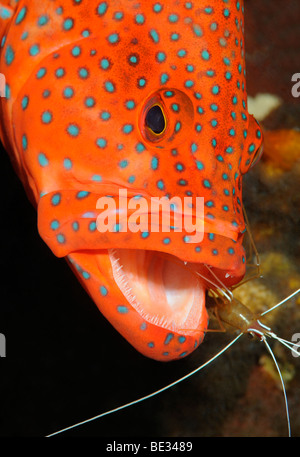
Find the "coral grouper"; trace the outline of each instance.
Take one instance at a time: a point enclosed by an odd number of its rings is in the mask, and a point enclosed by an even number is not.
[[[44,0],[0,0],[0,71],[5,77],[5,97],[1,98],[0,135],[4,145],[31,201],[37,208],[39,233],[56,256],[65,257],[79,279],[103,314],[122,335],[141,353],[158,360],[172,360],[189,354],[200,344],[207,328],[206,292],[220,281],[228,287],[239,282],[245,273],[245,255],[242,243],[245,226],[242,205],[242,177],[257,160],[261,152],[262,133],[255,119],[248,114],[245,81],[243,0],[170,0],[157,2],[153,0]],[[183,226],[180,231],[176,225],[185,215],[184,209],[172,205],[168,230],[138,229],[130,231],[130,220],[134,206],[143,208],[143,216],[151,214],[146,208],[151,199],[164,197],[182,202],[187,198],[203,197],[203,241],[191,240],[191,233]],[[99,208],[105,211],[111,225],[107,231],[98,229]],[[121,190],[128,212],[117,207]],[[190,204],[191,221],[196,219],[195,205]],[[158,229],[163,225],[159,218]]]

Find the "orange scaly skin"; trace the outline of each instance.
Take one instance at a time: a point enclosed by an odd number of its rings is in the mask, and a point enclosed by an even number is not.
[[[213,279],[202,264],[208,264],[227,286],[238,283],[245,273],[245,261],[242,243],[245,226],[242,210],[242,176],[253,164],[262,141],[261,131],[256,121],[248,114],[245,75],[242,1],[222,0],[167,1],[93,0],[40,1],[34,0],[0,1],[0,72],[6,76],[6,98],[1,98],[1,139],[32,202],[37,207],[39,233],[57,257],[66,256],[72,268],[103,314],[128,341],[142,353],[157,360],[171,360],[190,354],[203,339],[207,324],[204,294],[207,284],[197,282],[191,272],[195,301],[186,319],[170,316],[166,319],[159,303],[167,304],[162,285],[186,274],[184,267],[174,266],[179,259],[190,262],[190,268]],[[154,233],[110,232],[100,233],[96,230],[97,204],[98,197],[109,195],[116,199],[120,188],[128,190],[128,197],[143,195],[148,200],[153,196],[200,196],[205,198],[205,234],[201,244],[188,243],[186,232]],[[151,287],[149,276],[157,284],[152,305],[144,309],[144,303],[135,304],[117,284],[114,259],[123,256],[121,248],[132,250],[134,275],[130,285],[143,297]],[[166,129],[156,137],[145,125],[146,112],[157,103],[164,113]],[[128,257],[123,268],[128,274]]]

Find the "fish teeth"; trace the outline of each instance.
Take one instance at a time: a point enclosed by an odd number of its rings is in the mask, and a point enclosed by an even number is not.
[[[122,292],[125,297],[131,305],[135,307],[135,309],[140,309],[141,311],[141,306],[136,297],[133,293],[131,288],[125,275],[122,270],[123,269],[123,265],[118,262],[120,262],[120,258],[116,258],[115,256],[116,252],[115,250],[111,250],[111,256],[112,264],[114,271],[116,281]]]
[[[123,270],[123,266],[120,262],[120,259],[116,257],[116,250],[110,250],[110,257],[114,275],[115,280],[122,293],[128,302],[140,315],[143,319],[151,324],[158,326],[162,328],[166,328],[170,331],[175,331],[176,327],[174,322],[169,322],[166,317],[160,315],[154,314],[155,315],[147,313],[133,292],[132,288],[130,285],[127,277]],[[187,262],[183,262],[186,264]]]

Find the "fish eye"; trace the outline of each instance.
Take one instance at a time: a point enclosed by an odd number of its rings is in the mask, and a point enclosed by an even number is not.
[[[165,131],[166,127],[166,121],[162,108],[158,105],[153,105],[148,111],[145,117],[145,125],[156,135],[160,135]]]

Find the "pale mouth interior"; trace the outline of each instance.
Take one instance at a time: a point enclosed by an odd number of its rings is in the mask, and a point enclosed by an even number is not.
[[[146,321],[167,329],[174,331],[186,332],[198,328],[205,302],[205,288],[200,278],[185,267],[184,263],[174,256],[153,251],[122,249],[110,249],[109,254],[115,281],[121,291],[127,300]]]

